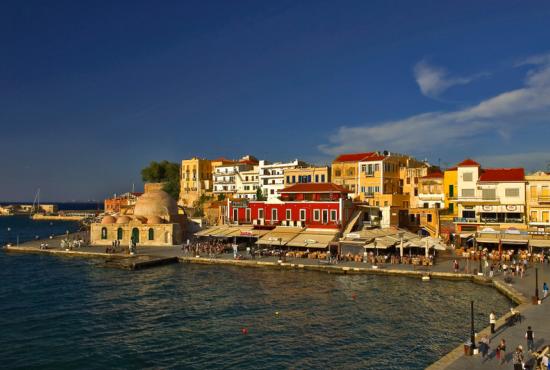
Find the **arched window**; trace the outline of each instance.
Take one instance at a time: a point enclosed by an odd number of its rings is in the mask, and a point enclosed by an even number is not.
[[[151,227],[148,231],[148,240],[154,240],[154,229],[152,228]]]
[[[118,228],[117,231],[117,238],[118,240],[122,240],[123,238],[123,230],[122,228]]]
[[[107,239],[107,228],[105,227],[104,226],[101,230],[101,239],[105,239],[103,240]]]

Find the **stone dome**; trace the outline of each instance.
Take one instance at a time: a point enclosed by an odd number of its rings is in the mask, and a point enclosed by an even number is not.
[[[169,222],[177,216],[178,212],[176,201],[167,193],[161,190],[152,190],[145,193],[137,199],[134,209],[134,216],[142,216],[148,219],[155,216],[159,217],[162,220]]]
[[[130,222],[130,218],[127,216],[122,216],[118,218],[117,217],[116,223],[119,224],[125,224]]]
[[[133,220],[134,222],[138,222],[144,224],[148,221],[147,220],[145,217],[141,216],[134,216]]]
[[[163,223],[163,220],[158,216],[152,216],[148,218],[147,223],[148,224],[159,224]]]
[[[116,222],[116,218],[110,215],[107,215],[103,217],[101,221],[101,224],[114,224]]]

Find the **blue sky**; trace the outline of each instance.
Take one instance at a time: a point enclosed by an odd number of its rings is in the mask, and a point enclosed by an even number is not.
[[[154,2],[150,1],[84,2],[3,1],[0,7],[0,124],[2,128],[0,151],[0,200],[29,200],[39,186],[44,200],[89,200],[141,186],[139,170],[151,160],[179,160],[191,156],[236,158],[247,153],[270,160],[304,159],[318,164],[330,162],[336,154],[349,151],[382,150],[409,153],[443,165],[452,164],[470,155],[486,166],[524,166],[529,170],[545,168],[550,159],[550,3],[517,1],[339,1],[238,1]]]

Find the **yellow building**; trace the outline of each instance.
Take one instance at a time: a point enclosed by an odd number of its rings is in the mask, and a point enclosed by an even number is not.
[[[528,224],[530,228],[536,229],[540,231],[550,231],[550,174],[540,171],[533,174],[525,176],[527,182],[526,187]]]
[[[443,182],[445,198],[445,205],[444,207],[446,210],[441,216],[442,219],[452,220],[453,218],[458,216],[458,209],[456,204],[457,194],[457,184],[458,182],[457,167],[453,167],[444,171],[444,175]]]
[[[418,202],[418,193],[419,179],[427,175],[428,173],[428,165],[422,162],[416,162],[400,168],[400,177],[402,181],[403,185],[403,194],[409,194],[409,207],[414,208],[419,207]]]
[[[284,182],[285,186],[290,185],[297,183],[329,183],[331,177],[330,168],[327,166],[320,167],[308,167],[286,168],[284,170]]]
[[[377,154],[373,152],[368,152],[362,153],[343,154],[339,156],[332,162],[331,173],[331,179],[332,183],[343,186],[352,193],[349,195],[353,198],[359,197],[359,189],[358,185],[359,181],[358,176],[358,163],[362,160]]]
[[[182,160],[181,167],[180,195],[179,204],[185,207],[193,207],[199,199],[201,195],[212,193],[212,161],[202,158],[194,157],[190,159]]]

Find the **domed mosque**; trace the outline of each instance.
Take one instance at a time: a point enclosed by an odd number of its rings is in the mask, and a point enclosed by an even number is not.
[[[114,240],[119,240],[121,246],[127,246],[133,241],[139,246],[168,246],[181,244],[184,226],[185,216],[178,213],[178,207],[176,202],[169,194],[162,190],[162,184],[146,184],[144,194],[138,198],[133,208],[120,215],[105,215],[100,223],[92,223],[91,228],[91,245],[105,246],[112,245]]]

